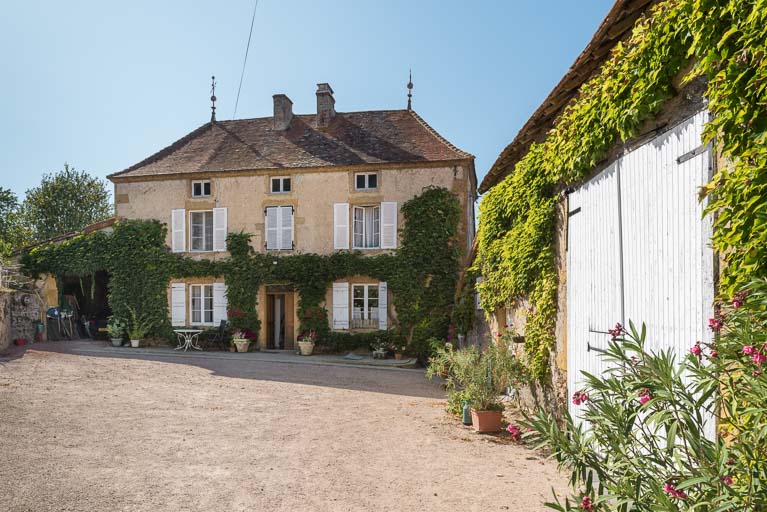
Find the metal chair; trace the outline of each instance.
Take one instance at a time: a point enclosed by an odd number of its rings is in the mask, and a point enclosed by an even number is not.
[[[221,342],[225,341],[227,324],[227,320],[221,320],[219,328],[215,334],[208,339],[208,341],[213,343],[217,342]]]

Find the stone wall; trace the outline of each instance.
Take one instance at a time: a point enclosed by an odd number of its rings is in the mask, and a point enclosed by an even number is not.
[[[9,291],[0,290],[0,354],[6,351],[10,344],[12,339],[11,336],[11,318],[10,314],[11,294]]]
[[[21,291],[12,292],[12,299],[10,302],[10,324],[11,341],[20,338],[24,338],[31,342],[35,341],[36,327],[36,323],[40,321],[41,306],[39,301],[35,294]]]

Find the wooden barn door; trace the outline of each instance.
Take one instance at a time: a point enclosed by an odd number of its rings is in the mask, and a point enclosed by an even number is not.
[[[567,295],[568,389],[571,394],[580,387],[581,371],[600,373],[603,369],[598,350],[606,348],[609,335],[603,334],[617,322],[627,325],[630,319],[638,326],[643,322],[647,325],[647,347],[654,351],[671,348],[682,358],[696,341],[711,341],[707,321],[713,314],[714,278],[714,254],[709,245],[712,231],[711,218],[702,216],[705,204],[698,201],[698,188],[710,180],[712,167],[711,150],[700,143],[707,112],[700,112],[661,135],[623,156],[602,173],[570,195],[567,258]],[[570,403],[571,414],[577,409]]]

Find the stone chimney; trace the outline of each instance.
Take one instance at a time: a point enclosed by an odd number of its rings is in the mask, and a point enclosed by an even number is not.
[[[319,83],[317,87],[316,95],[317,99],[317,125],[320,127],[328,126],[336,112],[334,106],[335,102],[332,89],[328,83]]]
[[[287,130],[293,117],[292,106],[292,101],[284,94],[273,94],[274,107],[273,128],[276,130]]]

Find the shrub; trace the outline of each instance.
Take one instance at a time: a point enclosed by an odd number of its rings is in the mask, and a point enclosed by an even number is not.
[[[648,352],[645,348],[645,327],[638,331],[632,323],[627,333],[620,325],[611,331],[613,339],[603,357],[609,368],[603,376],[583,374],[587,385],[573,396],[574,403],[583,407],[579,422],[567,415],[563,426],[558,426],[549,414],[541,412],[526,423],[543,446],[547,446],[561,466],[570,469],[572,486],[583,490],[580,503],[590,502],[591,510],[616,511],[684,510],[715,511],[767,510],[767,375],[767,281],[753,281],[746,292],[738,294],[729,305],[721,307],[708,326],[717,334],[714,344],[694,343],[680,365],[670,351]],[[705,436],[705,425],[719,411],[719,435],[713,440]],[[575,510],[578,504],[557,502],[548,505],[557,510]]]

